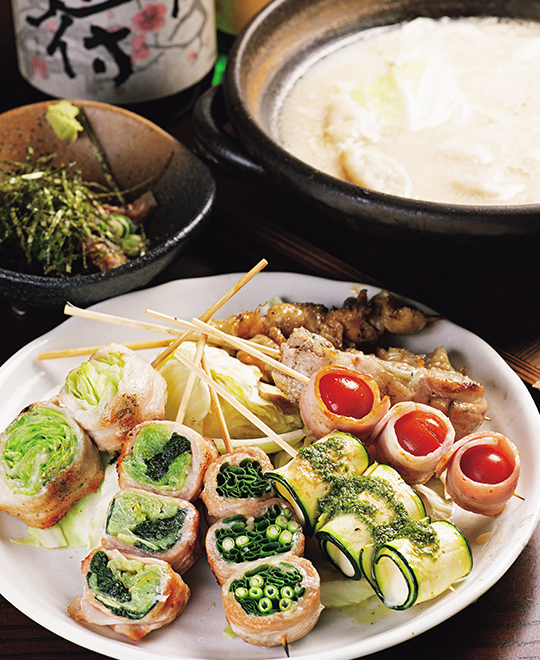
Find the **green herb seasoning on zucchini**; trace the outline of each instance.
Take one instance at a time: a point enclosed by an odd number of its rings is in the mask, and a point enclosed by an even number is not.
[[[372,573],[377,586],[377,592],[386,606],[392,609],[403,610],[421,602],[434,598],[448,589],[454,582],[467,576],[472,569],[472,555],[470,547],[465,537],[455,526],[447,521],[433,521],[431,527],[437,538],[436,547],[423,549],[408,538],[398,538],[381,545],[374,551],[372,561]]]
[[[348,577],[355,579],[361,579],[363,575],[361,564],[361,552],[364,546],[403,536],[412,536],[425,544],[432,542],[433,535],[425,518],[425,511],[420,499],[413,489],[405,483],[393,469],[387,466],[379,466],[369,474],[335,478],[327,495],[319,500],[319,516],[315,532],[322,551],[334,565]],[[394,486],[398,481],[401,487],[399,491]]]
[[[363,473],[369,464],[369,455],[363,444],[355,437],[347,433],[334,431],[305,448],[301,449],[291,461],[282,467],[266,473],[267,478],[271,479],[279,496],[287,500],[293,505],[295,512],[307,535],[312,535],[318,518],[318,500],[327,494],[336,476],[358,475]]]

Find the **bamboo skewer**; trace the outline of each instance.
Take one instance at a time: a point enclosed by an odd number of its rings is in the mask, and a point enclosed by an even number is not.
[[[309,377],[288,367],[277,360],[267,355],[251,345],[247,345],[244,340],[227,335],[218,329],[211,326],[198,319],[194,318],[190,323],[177,318],[178,324],[188,327],[195,327],[210,336],[222,338],[222,336],[230,337],[230,343],[234,346],[248,353],[254,357],[264,362],[270,366],[306,384],[310,381]]]
[[[242,404],[224,388],[216,382],[201,369],[179,351],[175,351],[175,356],[180,362],[190,369],[211,388],[215,390],[217,394],[230,403],[233,407],[250,421],[266,435],[272,439],[293,458],[298,452],[292,447],[268,426]]]
[[[188,406],[196,379],[196,374],[192,371],[190,371],[182,397],[176,418],[176,422],[183,423],[187,406]],[[200,365],[206,344],[206,336],[201,335],[198,342],[196,352],[194,363],[196,365]]]
[[[222,439],[224,443],[226,453],[231,453],[233,449],[229,432],[224,414],[218,397],[215,389],[209,388],[214,413],[216,416],[220,430]],[[201,361],[202,367],[207,376],[211,378],[210,370],[205,353],[203,352]]]
[[[36,355],[38,360],[58,359],[59,358],[91,355],[102,346],[90,346],[68,349],[62,349],[51,351],[40,352]],[[156,340],[152,341],[127,342],[121,344],[132,350],[141,350],[159,348],[164,348],[174,341],[172,337],[171,339]]]
[[[236,337],[220,330],[219,341],[217,335],[213,337],[208,337],[209,341],[213,340],[215,344],[222,345],[224,344],[248,352],[246,348],[250,346],[273,357],[279,357],[280,353],[279,349],[254,342],[247,339]],[[200,329],[194,324],[154,310],[147,309],[146,314],[154,318],[170,322],[191,330],[193,335],[201,333]]]
[[[76,307],[68,302],[63,310],[66,315],[75,316],[87,319],[101,321],[116,325],[133,328],[170,335],[177,337],[181,334],[177,329],[166,326],[162,326],[132,319],[117,316]]]
[[[203,321],[208,321],[214,316],[215,312],[219,309],[259,272],[269,263],[264,258],[254,267],[229,290],[200,317]],[[169,345],[151,364],[157,369],[168,358],[184,340],[191,335],[191,330],[180,335],[177,340]]]

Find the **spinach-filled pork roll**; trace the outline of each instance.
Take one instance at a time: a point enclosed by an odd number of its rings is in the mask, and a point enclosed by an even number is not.
[[[292,507],[283,500],[273,498],[260,503],[250,516],[240,513],[214,523],[208,530],[206,537],[206,551],[209,564],[219,583],[223,584],[237,568],[240,564],[274,556],[283,556],[289,553],[299,556],[303,555],[305,543],[303,530],[294,516]]]
[[[112,453],[120,451],[128,431],[136,425],[147,420],[164,419],[167,396],[167,386],[164,377],[144,358],[134,351],[119,344],[110,344],[97,350],[88,360],[69,372],[60,393],[55,397],[55,401],[67,407],[101,450]]]
[[[312,564],[305,558],[290,555],[285,558],[273,557],[242,565],[225,583],[222,588],[222,598],[225,614],[229,624],[235,633],[246,642],[258,646],[269,647],[292,642],[306,635],[316,624],[323,608],[320,601],[320,578]]]
[[[109,626],[117,633],[127,636],[131,640],[137,641],[153,630],[169,624],[184,610],[190,595],[190,589],[178,574],[174,572],[167,562],[152,558],[128,558],[117,550],[104,549],[100,547],[91,552],[81,563],[81,572],[85,579],[84,594],[76,597],[68,607],[68,613],[74,619],[98,625]]]
[[[191,428],[176,422],[163,420],[145,422],[137,426],[129,432],[118,461],[119,484],[121,488],[135,487],[152,492],[191,501],[197,499],[200,493],[207,468],[218,455],[218,451],[213,441],[202,436]]]
[[[130,556],[151,556],[168,562],[177,573],[184,574],[202,554],[202,543],[199,523],[200,515],[194,505],[185,500],[160,495],[139,489],[129,488],[120,490],[111,501],[104,525],[104,536],[102,542],[103,548],[115,548]]]
[[[257,510],[261,502],[276,497],[271,482],[264,477],[266,472],[273,469],[273,465],[265,452],[257,447],[243,447],[222,455],[211,464],[206,473],[201,497],[206,507],[206,514],[208,522],[212,524],[223,518],[240,513],[250,517]]]
[[[31,527],[46,528],[58,522],[79,499],[88,493],[96,491],[103,477],[103,468],[98,449],[68,411],[50,402],[36,402],[24,409],[0,435],[0,509],[16,516]]]

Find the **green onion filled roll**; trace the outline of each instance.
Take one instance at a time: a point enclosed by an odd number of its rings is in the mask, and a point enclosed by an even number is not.
[[[139,489],[129,488],[120,490],[111,501],[104,526],[104,536],[102,542],[104,548],[117,549],[129,556],[154,557],[168,562],[176,573],[184,574],[202,554],[202,543],[199,523],[200,515],[194,505],[187,501],[155,494]]]
[[[79,499],[88,493],[96,491],[103,477],[103,469],[98,450],[68,411],[50,402],[37,402],[25,408],[0,436],[0,509],[16,516],[31,527],[46,528],[58,522]]]
[[[132,429],[128,435],[118,461],[119,484],[121,488],[134,487],[169,496],[191,501],[197,499],[200,493],[207,468],[218,455],[218,451],[212,440],[205,438],[190,428],[176,422],[163,420],[145,422]]]
[[[57,403],[66,406],[97,445],[100,450],[112,453],[120,451],[128,431],[136,425],[145,421],[164,418],[167,398],[167,386],[164,377],[152,366],[150,362],[132,350],[119,344],[110,344],[99,349],[87,360],[68,373],[63,387],[55,399]]]
[[[289,505],[285,501],[274,498],[260,503],[258,507],[252,511],[252,515],[236,514],[215,523],[209,528],[206,537],[206,552],[210,566],[219,583],[223,584],[237,568],[240,564],[273,556],[281,556],[291,553],[299,556],[303,556],[305,541],[304,534]]]
[[[250,517],[258,508],[260,503],[276,496],[271,483],[265,475],[269,470],[273,470],[273,465],[265,452],[257,447],[245,447],[237,449],[230,453],[222,455],[213,462],[208,469],[204,479],[204,487],[201,493],[201,498],[206,506],[206,515],[208,522],[212,524],[223,518],[240,513]]]
[[[81,565],[81,572],[85,579],[84,595],[76,597],[68,607],[68,613],[72,618],[103,626],[110,626],[116,633],[124,635],[136,642],[153,630],[171,623],[184,610],[190,595],[190,590],[181,577],[172,570],[168,563],[154,558],[128,558],[117,550],[106,550],[98,547],[84,559]]]
[[[316,624],[323,608],[320,602],[320,578],[312,563],[303,558],[290,555],[286,558],[273,557],[242,565],[225,583],[222,588],[222,599],[226,617],[233,631],[243,640],[257,646],[269,647],[292,642],[306,635]]]
[[[288,501],[293,505],[295,512],[307,535],[312,536],[318,517],[318,500],[328,492],[335,477],[341,475],[362,474],[369,464],[369,455],[364,445],[355,436],[339,431],[333,431],[310,445],[301,449],[293,459],[282,467],[268,472],[267,477],[272,480],[277,495]]]

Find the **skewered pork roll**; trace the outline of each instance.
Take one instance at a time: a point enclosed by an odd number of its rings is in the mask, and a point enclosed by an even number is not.
[[[120,451],[127,433],[136,425],[144,421],[164,418],[167,395],[167,388],[165,379],[147,360],[130,349],[118,344],[110,344],[99,349],[86,361],[67,375],[63,388],[55,398],[55,402],[67,407],[97,445],[100,450],[112,453]]]
[[[396,469],[408,484],[422,484],[427,482],[433,475],[440,459],[453,445],[455,438],[455,431],[448,417],[443,413],[433,407],[412,402],[401,402],[393,406],[382,419],[373,432],[369,442],[375,442],[375,457],[378,462],[387,464]]]
[[[291,555],[286,558],[273,557],[242,565],[225,583],[222,588],[222,598],[226,617],[233,631],[243,640],[257,646],[269,647],[292,642],[306,635],[316,624],[323,608],[320,602],[320,578],[314,567],[307,559]]]
[[[0,509],[16,516],[31,527],[46,528],[58,522],[78,500],[86,494],[97,490],[104,474],[98,450],[69,412],[50,402],[36,402],[25,408],[0,436]]]
[[[317,439],[335,430],[339,430],[353,434],[361,440],[366,440],[375,427],[390,407],[390,399],[386,396],[381,399],[379,388],[373,377],[339,365],[328,365],[321,368],[312,375],[308,384],[303,388],[300,399],[300,409],[303,421],[306,426]]]
[[[218,455],[218,451],[213,441],[202,436],[192,429],[177,422],[164,420],[145,422],[135,427],[128,435],[118,461],[119,484],[121,488],[134,487],[169,496],[191,501],[197,499],[200,493],[207,468]]]
[[[392,405],[402,401],[413,401],[433,406],[446,414],[454,427],[458,439],[476,430],[484,420],[488,405],[483,386],[462,373],[438,362],[431,365],[431,360],[416,358],[417,366],[412,365],[409,361],[388,360],[353,349],[345,351],[337,350],[325,339],[302,328],[296,328],[285,343],[281,345],[281,361],[287,366],[309,377],[323,366],[333,364],[345,366],[372,376],[378,384],[382,395],[388,395]],[[272,373],[276,385],[292,400],[299,400],[304,386],[302,382],[275,369]],[[438,357],[442,351],[437,350]]]
[[[199,524],[200,514],[193,504],[184,500],[164,496],[133,488],[121,489],[111,501],[104,525],[104,536],[102,542],[104,548],[117,549],[128,556],[154,557],[169,563],[175,572],[181,575],[187,571],[202,555],[202,543]]]
[[[77,596],[68,607],[68,613],[72,618],[103,626],[110,626],[116,633],[124,635],[136,642],[153,630],[160,628],[174,621],[184,609],[190,596],[189,588],[177,573],[166,562],[152,558],[129,559],[117,550],[97,548],[82,561],[81,571],[85,580],[84,595]]]
[[[260,503],[250,516],[238,514],[214,523],[209,529],[206,536],[206,551],[209,564],[219,583],[223,584],[241,564],[272,556],[283,556],[291,553],[298,556],[303,556],[305,541],[303,530],[295,518],[291,507],[285,501],[274,498]]]
[[[204,487],[201,493],[201,497],[206,507],[206,516],[210,525],[219,520],[240,513],[250,517],[257,510],[261,502],[269,499],[275,496],[270,482],[265,478],[264,473],[274,468],[265,451],[257,447],[238,448],[230,453],[222,455],[213,462],[208,469],[204,479]]]
[[[437,467],[436,475],[439,476],[446,471],[445,481],[447,492],[456,504],[465,510],[488,516],[497,516],[503,511],[507,503],[514,494],[519,480],[521,460],[519,452],[513,442],[501,433],[490,431],[472,433],[455,443],[441,459]]]

